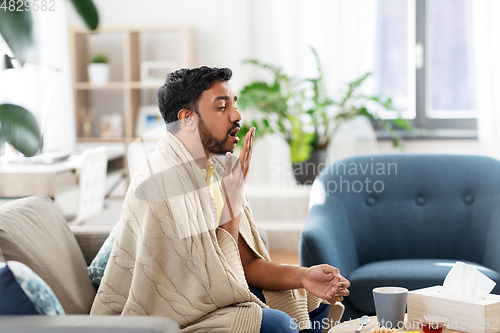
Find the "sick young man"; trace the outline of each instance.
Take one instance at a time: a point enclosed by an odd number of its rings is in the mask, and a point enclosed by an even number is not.
[[[249,170],[256,128],[246,133],[242,150],[237,159],[232,155],[238,140],[241,116],[236,107],[236,97],[229,84],[232,74],[231,69],[201,67],[192,69],[183,69],[170,73],[158,93],[159,109],[168,129],[145,164],[134,176],[127,192],[116,238],[91,314],[153,315],[166,316],[178,322],[184,332],[298,332],[320,332],[340,319],[343,309],[339,302],[348,294],[349,281],[342,277],[337,269],[325,264],[308,268],[273,263],[258,233],[244,189],[245,180]]]

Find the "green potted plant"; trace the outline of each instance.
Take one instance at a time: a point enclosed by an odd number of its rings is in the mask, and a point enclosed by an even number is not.
[[[106,54],[98,53],[93,55],[90,59],[88,66],[88,70],[89,82],[93,85],[99,86],[107,84],[109,81],[109,70],[108,57]]]
[[[394,130],[394,126],[408,130],[412,127],[406,120],[400,117],[396,119],[382,119],[376,116],[371,109],[374,104],[381,108],[388,110],[395,110],[390,98],[384,99],[377,96],[370,96],[359,93],[358,89],[371,73],[368,73],[350,83],[342,96],[335,100],[327,96],[322,67],[319,57],[315,49],[311,48],[315,58],[318,74],[315,78],[299,79],[286,75],[281,68],[270,64],[262,63],[256,60],[246,60],[245,63],[253,64],[270,72],[273,76],[272,82],[255,81],[248,84],[241,90],[238,103],[242,111],[253,109],[251,120],[242,124],[242,130],[238,133],[243,136],[251,126],[256,126],[256,137],[261,137],[268,133],[281,133],[291,148],[291,161],[295,170],[299,169],[304,170],[302,163],[326,163],[326,149],[335,136],[340,126],[344,123],[358,116],[365,116],[389,132],[395,146],[401,146],[402,140],[398,133]],[[320,168],[314,168],[314,172],[305,174],[293,171],[299,183],[312,183]]]

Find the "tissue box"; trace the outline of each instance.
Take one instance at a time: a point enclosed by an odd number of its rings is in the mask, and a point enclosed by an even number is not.
[[[484,298],[480,300],[470,299],[447,295],[441,293],[442,286],[435,286],[409,292],[407,304],[407,319],[410,321],[427,316],[434,316],[451,318],[450,319],[446,328],[464,332],[479,333],[489,333],[500,332],[500,295],[489,294]]]

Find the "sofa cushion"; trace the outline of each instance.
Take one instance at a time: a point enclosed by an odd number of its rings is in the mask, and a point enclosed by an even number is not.
[[[112,230],[100,249],[91,263],[88,268],[89,277],[92,283],[96,289],[98,289],[102,279],[104,272],[106,266],[110,256],[114,241],[115,240],[118,226],[118,223]]]
[[[36,196],[17,200],[0,206],[0,247],[6,260],[10,260],[22,262],[33,270],[37,274],[51,287],[67,314],[88,314],[95,295],[95,290],[88,277],[86,264],[80,249],[66,222],[59,213],[51,199],[45,196]]]
[[[63,315],[66,314],[51,288],[35,273],[29,267],[19,262],[13,261],[9,261],[5,263],[0,263],[0,315],[20,314]]]
[[[30,300],[17,281],[14,275],[8,266],[4,263],[0,263],[0,315],[19,315],[23,314],[30,315],[38,313],[33,304]]]
[[[372,293],[372,289],[376,287],[390,286],[403,287],[413,290],[438,285],[442,285],[446,276],[457,260],[427,259],[408,259],[406,260],[396,260],[382,261],[366,264],[353,271],[347,278],[351,282],[349,301],[359,312],[367,314],[374,314],[375,310]],[[500,290],[500,274],[483,266],[470,262],[465,263],[475,266],[480,271],[496,282],[497,284],[492,293],[498,293]]]

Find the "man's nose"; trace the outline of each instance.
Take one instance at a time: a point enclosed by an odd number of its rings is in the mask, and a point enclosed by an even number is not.
[[[240,122],[241,120],[241,115],[237,109],[233,107],[230,116],[230,121],[231,123]]]

